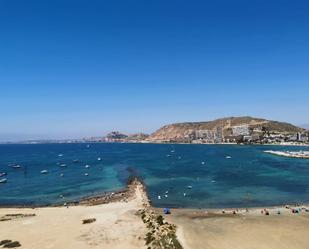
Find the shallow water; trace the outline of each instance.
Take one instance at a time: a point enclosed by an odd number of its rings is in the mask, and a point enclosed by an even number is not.
[[[136,175],[142,178],[147,186],[149,195],[154,206],[185,207],[190,207],[194,208],[209,207],[265,206],[299,202],[309,202],[309,160],[280,157],[264,153],[263,150],[305,150],[309,148],[274,146],[209,145],[134,144],[90,144],[89,148],[84,144],[46,144],[42,145],[0,145],[0,172],[7,172],[7,183],[0,185],[0,205],[37,205],[58,203],[108,191],[116,191],[125,186],[128,178],[132,175]],[[21,169],[14,169],[8,165],[14,163],[21,165]],[[41,174],[41,170],[48,170],[48,174]],[[68,167],[59,167],[64,163]],[[228,160],[225,156],[232,156]],[[89,164],[89,168],[84,167]]]

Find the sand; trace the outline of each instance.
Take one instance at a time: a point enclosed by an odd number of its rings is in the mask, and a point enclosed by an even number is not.
[[[240,249],[309,249],[309,213],[292,214],[289,210],[285,210],[281,208],[281,215],[276,215],[277,209],[272,209],[269,216],[260,214],[260,209],[250,210],[249,213],[242,212],[236,215],[230,214],[222,215],[218,213],[211,213],[205,214],[205,211],[181,210],[175,211],[167,220],[177,225],[177,236],[179,240],[186,249]]]
[[[93,206],[73,206],[68,208],[64,207],[28,208],[17,209],[15,208],[0,208],[0,218],[7,214],[36,214],[31,217],[18,218],[6,221],[0,221],[0,240],[8,239],[20,242],[22,246],[18,248],[31,249],[81,249],[110,248],[121,249],[125,248],[129,249],[142,248],[146,248],[144,239],[146,232],[146,228],[141,218],[136,215],[137,211],[142,208],[144,204],[143,187],[137,187],[134,198],[127,202],[121,201],[105,204]],[[82,224],[82,219],[95,218],[96,222],[89,224]]]
[[[21,242],[21,249],[94,249],[98,248],[125,249],[146,248],[144,238],[148,230],[141,217],[136,214],[140,210],[151,210],[162,215],[162,210],[151,208],[142,184],[136,184],[126,193],[122,199],[117,197],[109,203],[91,205],[95,203],[105,202],[106,198],[87,200],[88,205],[80,205],[67,207],[23,208],[0,208],[0,220],[7,217],[9,220],[0,221],[0,240],[8,239]],[[309,212],[302,211],[298,214],[292,214],[290,209],[282,207],[269,209],[269,216],[260,213],[261,209],[239,210],[236,214],[232,214],[232,210],[227,210],[224,215],[220,210],[211,210],[207,212],[204,210],[172,209],[172,215],[164,215],[166,221],[177,226],[176,234],[182,246],[186,249],[303,249],[309,249]],[[82,220],[96,218],[95,222],[88,224],[82,224]],[[5,216],[9,214],[24,214],[20,217]],[[279,209],[281,214],[276,214]]]

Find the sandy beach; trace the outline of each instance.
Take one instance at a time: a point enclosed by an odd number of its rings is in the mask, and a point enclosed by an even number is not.
[[[215,211],[206,212],[201,210],[174,210],[173,214],[167,220],[177,225],[177,236],[179,240],[186,249],[244,249],[276,249],[280,248],[285,249],[308,249],[309,241],[308,233],[309,229],[309,213],[304,211],[300,213],[294,214],[289,209],[281,208],[272,208],[268,210],[270,215],[260,214],[261,209],[251,209],[248,213],[244,210],[232,215],[231,210],[225,214]],[[280,209],[281,215],[277,214]]]
[[[163,209],[151,208],[144,186],[140,183],[131,185],[127,191],[120,192],[113,197],[103,198],[96,198],[84,200],[78,205],[66,207],[16,208],[0,208],[0,241],[5,240],[18,241],[23,249],[81,249],[112,248],[118,249],[157,248],[214,249],[276,249],[280,248],[287,249],[308,249],[309,241],[308,233],[309,229],[309,217],[308,206],[302,207],[276,207],[266,209],[269,215],[261,214],[261,208],[239,209],[233,214],[234,209],[225,210],[225,214],[220,210],[171,209],[172,213],[164,216],[162,222],[159,221]],[[83,224],[84,219],[95,219],[93,223]],[[297,208],[300,213],[291,213]],[[174,246],[167,246],[171,242]],[[149,243],[145,244],[148,237]]]
[[[59,249],[64,248],[69,249],[102,248],[129,249],[146,248],[144,239],[146,232],[146,227],[140,217],[136,215],[137,211],[144,207],[144,193],[142,187],[138,186],[136,188],[134,197],[126,201],[122,200],[106,204],[91,206],[56,207],[36,208],[0,208],[0,219],[4,217],[8,214],[35,214],[35,216],[25,217],[14,217],[10,220],[0,221],[0,240],[8,239],[14,241],[19,241],[22,245],[18,248],[31,249]],[[82,219],[96,218],[95,222],[88,224],[82,224]]]

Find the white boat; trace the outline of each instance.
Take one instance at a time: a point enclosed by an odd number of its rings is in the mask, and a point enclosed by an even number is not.
[[[168,196],[169,195],[165,194],[165,198],[168,198]]]
[[[85,165],[85,168],[89,168],[90,166],[89,165]]]
[[[61,164],[60,167],[67,167],[67,165],[65,164]]]
[[[229,156],[226,156],[226,159],[231,159],[233,157]]]
[[[206,163],[203,161],[200,163],[203,165]]]
[[[183,193],[184,198],[186,195],[186,193]]]
[[[97,160],[100,161],[102,160],[99,156]]]
[[[192,189],[192,186],[190,185],[186,187],[189,189]]]
[[[89,144],[85,147],[90,148],[90,145]]]
[[[159,194],[158,199],[159,200],[161,200],[161,196]]]
[[[59,175],[62,177],[65,175],[62,173]]]
[[[0,183],[6,183],[7,181],[7,179],[5,178],[1,179],[0,178]]]
[[[62,157],[64,155],[62,154],[58,154],[58,157]]]
[[[22,167],[19,165],[13,165],[12,168],[17,169]]]
[[[7,173],[5,172],[1,173],[0,172],[0,177],[7,175]]]
[[[49,172],[47,170],[43,170],[42,169],[41,174],[47,174]]]
[[[86,173],[85,172],[85,176],[88,176],[90,174]]]

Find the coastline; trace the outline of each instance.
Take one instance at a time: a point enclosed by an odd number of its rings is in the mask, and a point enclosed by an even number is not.
[[[17,241],[21,244],[21,248],[28,248],[35,249],[48,248],[52,249],[67,248],[83,249],[86,248],[96,249],[103,248],[114,248],[118,249],[125,248],[131,249],[144,248],[144,237],[147,229],[137,213],[139,210],[144,209],[148,202],[147,197],[141,184],[137,182],[133,182],[128,187],[127,195],[121,199],[113,200],[105,204],[91,205],[93,203],[85,203],[81,205],[56,206],[29,208],[0,208],[0,228],[1,240],[8,240]]]
[[[51,204],[42,204],[44,205],[36,204],[31,205],[23,204],[12,205],[0,204],[0,209],[21,209],[25,208],[29,209],[44,208],[56,207],[85,206],[92,206],[112,203],[115,202],[126,202],[134,198],[135,194],[135,188],[138,186],[142,187],[142,191],[145,198],[145,203],[154,210],[160,210],[164,207],[158,207],[152,206],[152,203],[148,195],[147,187],[142,180],[136,177],[132,177],[122,189],[115,191],[104,192],[100,194],[90,195],[85,196],[75,200],[59,202]],[[176,206],[168,207],[174,210],[201,211],[201,210],[208,211],[212,213],[219,213],[223,210],[231,210],[229,211],[238,210],[242,211],[247,210],[276,209],[280,209],[286,207],[284,206],[295,207],[304,206],[309,208],[309,202],[302,202],[298,203],[285,203],[272,205],[250,206],[249,207],[243,206],[211,207],[212,208],[204,207],[178,207]]]
[[[163,144],[171,145],[175,145],[179,144],[184,145],[238,145],[259,146],[282,146],[309,147],[309,143],[305,143],[301,144],[297,143],[296,144],[292,143],[291,144],[287,143],[266,143],[262,144],[256,143],[249,144],[229,143],[222,142],[218,143],[194,143],[172,142],[168,142],[150,141],[144,140],[142,141],[122,141],[108,142],[88,141],[66,142],[38,142],[34,143],[28,142],[30,143],[16,142],[7,142],[9,143],[4,142],[0,143],[0,145],[27,145],[58,144],[158,144],[165,145]]]
[[[175,210],[167,220],[173,223],[177,226],[177,235],[184,248],[191,249],[202,249],[206,248],[211,249],[231,249],[235,248],[240,249],[256,248],[263,249],[286,248],[293,249],[308,249],[309,239],[307,235],[309,227],[309,212],[296,213],[292,213],[287,210],[278,215],[276,209],[269,210],[269,215],[261,214],[259,210],[249,210],[249,213],[243,212],[235,214],[229,213],[224,214],[218,213],[207,212],[200,210]]]
[[[158,249],[167,247],[173,249],[181,249],[182,247],[178,241],[176,235],[176,226],[165,221],[163,217],[152,210],[144,184],[136,179],[132,179],[125,190],[107,196],[93,197],[82,200],[78,202],[68,203],[64,206],[25,207],[13,208],[0,208],[0,231],[1,237],[0,242],[10,240],[20,244],[24,248],[38,249],[45,248],[55,249],[64,248],[71,248],[80,249],[89,248],[93,249],[106,248],[127,249],[149,248]]]
[[[165,248],[156,246],[163,241],[173,241],[174,248],[205,248],[203,243],[207,243],[211,249],[221,241],[229,240],[233,244],[234,233],[233,226],[237,227],[238,231],[245,233],[249,225],[251,230],[259,232],[261,228],[274,232],[278,224],[285,227],[284,233],[295,228],[293,226],[309,228],[309,205],[287,207],[281,206],[248,208],[226,208],[223,214],[222,209],[197,209],[171,208],[171,214],[164,215],[161,208],[152,207],[147,194],[146,186],[141,182],[135,179],[130,182],[126,188],[120,191],[103,195],[84,198],[76,202],[71,202],[66,205],[35,207],[20,207],[16,208],[0,207],[0,229],[3,239],[11,239],[16,240],[32,249],[49,247],[54,249],[63,247],[63,243],[78,249],[87,248],[101,248],[105,245],[111,248],[147,248],[150,244],[152,248]],[[81,223],[85,219],[94,219],[95,222],[85,225]],[[161,225],[155,225],[160,216],[164,217]],[[222,237],[222,233],[217,233],[215,229],[224,230],[226,237]],[[302,209],[300,213],[291,213],[294,208]],[[64,232],[67,236],[59,235],[59,229]],[[221,245],[221,249],[232,248],[225,245]],[[304,240],[301,244],[306,244],[309,240]],[[304,234],[299,230],[299,237]],[[294,248],[306,249],[301,246]],[[260,248],[274,248],[265,246]],[[238,248],[247,248],[240,245]],[[265,215],[266,209],[269,215]],[[280,247],[281,244],[274,244]],[[36,231],[40,235],[35,235]],[[34,243],[37,239],[39,243]]]

